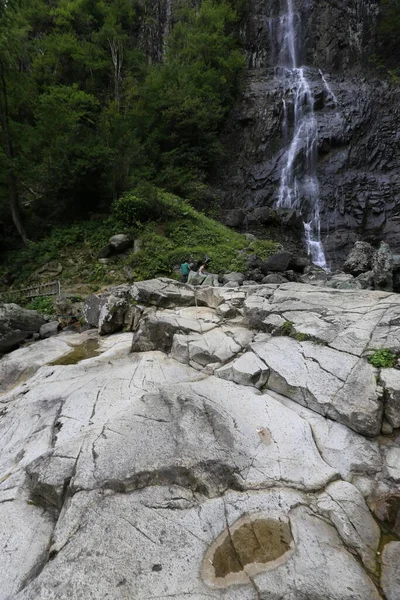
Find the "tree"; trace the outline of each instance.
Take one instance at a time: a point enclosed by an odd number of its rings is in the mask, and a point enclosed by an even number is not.
[[[21,41],[25,38],[27,25],[17,14],[18,3],[12,0],[1,0],[0,5],[0,121],[2,148],[8,187],[8,199],[12,218],[16,228],[24,243],[28,241],[21,217],[19,198],[19,185],[16,164],[17,158],[13,139],[12,120],[10,105],[10,79],[14,78],[16,82],[23,68],[22,63]]]

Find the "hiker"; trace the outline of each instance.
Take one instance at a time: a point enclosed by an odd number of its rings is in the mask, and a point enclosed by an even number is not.
[[[182,283],[187,283],[190,270],[190,266],[186,259],[181,265],[182,280],[181,278]]]
[[[201,275],[206,275],[205,271],[206,269],[206,263],[202,263],[198,271],[198,274]]]

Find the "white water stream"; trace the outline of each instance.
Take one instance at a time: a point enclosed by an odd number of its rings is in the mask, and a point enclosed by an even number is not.
[[[283,133],[289,145],[283,159],[284,163],[282,167],[279,194],[275,206],[279,208],[288,208],[297,210],[302,216],[303,220],[307,251],[313,263],[323,268],[327,267],[321,236],[319,196],[319,184],[316,171],[317,163],[318,130],[314,107],[314,98],[304,68],[299,66],[300,24],[299,15],[294,11],[293,0],[286,0],[287,12],[281,15],[277,21],[275,36],[279,51],[278,66],[289,84],[289,98],[283,98]],[[289,136],[289,104],[293,105],[293,123],[291,140]],[[337,100],[329,88],[332,99]],[[324,77],[324,86],[329,87]]]

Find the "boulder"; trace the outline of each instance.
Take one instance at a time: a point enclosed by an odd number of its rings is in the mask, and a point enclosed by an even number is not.
[[[343,271],[356,277],[371,270],[372,266],[372,261],[375,251],[375,249],[369,243],[362,241],[357,241],[348,256],[343,266]]]
[[[247,268],[250,270],[259,269],[262,264],[263,261],[259,258],[259,256],[255,254],[252,254],[248,256],[247,261]]]
[[[7,352],[15,348],[29,336],[39,331],[42,325],[46,322],[45,318],[36,311],[24,309],[16,304],[0,304],[0,354]]]
[[[247,279],[252,281],[253,282],[260,282],[263,280],[264,276],[260,269],[255,269],[248,271],[246,274]]]
[[[220,378],[232,381],[239,385],[253,386],[257,388],[262,388],[267,382],[269,374],[269,368],[252,352],[247,352],[224,367],[221,367],[215,371],[215,375]]]
[[[45,339],[55,335],[59,332],[60,326],[59,321],[52,321],[43,325],[42,325],[39,331],[40,338]]]
[[[299,281],[305,284],[317,286],[324,286],[329,278],[329,274],[324,270],[314,265],[310,265],[304,269],[304,274],[300,276]]]
[[[118,297],[112,294],[111,294],[102,299],[99,315],[98,323],[99,333],[103,335],[114,333],[121,330],[124,326],[126,313],[129,307],[129,303],[127,299],[123,297]]]
[[[387,368],[389,369],[381,369],[380,379],[385,391],[385,401],[384,416],[393,428],[400,428],[400,371],[397,369]]]
[[[67,318],[74,314],[74,308],[73,304],[70,299],[65,294],[61,294],[56,297],[54,304],[55,310],[57,315],[61,317]]]
[[[243,273],[235,272],[231,272],[223,275],[223,282],[224,284],[228,283],[232,284],[236,286],[242,285],[242,284],[245,279],[245,277]]]
[[[132,287],[132,296],[137,302],[162,307],[187,306],[195,306],[195,290],[192,286],[169,279],[165,278],[160,278],[152,280],[136,282]],[[202,301],[198,299],[198,305],[205,305]]]
[[[296,256],[292,256],[292,257],[289,264],[289,269],[290,269],[298,273],[304,273],[304,270],[311,265],[311,263],[310,259],[306,257]]]
[[[388,471],[389,477],[395,481],[396,483],[400,483],[400,447],[393,447],[388,451],[386,458],[386,466]]]
[[[385,545],[382,553],[381,586],[387,599],[388,600],[398,600],[400,597],[400,542],[396,541],[396,542],[393,541]]]
[[[283,272],[288,270],[290,263],[294,256],[289,252],[281,252],[276,254],[275,254],[262,263],[261,268],[262,273],[266,275],[270,272]]]
[[[109,245],[111,249],[113,254],[117,254],[121,253],[130,248],[134,245],[134,240],[130,235],[126,234],[119,234],[112,236],[109,240]]]
[[[400,537],[400,493],[396,494],[389,494],[375,500],[372,508],[377,518],[383,523],[385,527],[393,531],[396,535]]]
[[[347,274],[338,272],[327,278],[325,285],[334,289],[362,289],[362,284],[357,280],[351,274]]]
[[[85,299],[83,307],[83,315],[86,322],[90,325],[94,327],[98,327],[99,321],[100,311],[102,304],[103,300],[101,296],[97,294],[92,294]]]
[[[282,275],[278,273],[273,273],[269,275],[268,275],[262,279],[262,284],[278,284],[287,283],[288,279]]]
[[[374,289],[386,291],[390,292],[393,291],[393,270],[394,264],[393,255],[387,243],[382,242],[379,248],[374,254],[372,262],[372,278]]]
[[[356,277],[356,281],[360,283],[362,289],[372,290],[373,288],[372,271],[368,271],[361,274]]]

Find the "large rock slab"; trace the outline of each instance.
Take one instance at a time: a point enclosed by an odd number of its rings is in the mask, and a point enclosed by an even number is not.
[[[384,547],[382,554],[381,585],[381,586],[386,596],[387,600],[398,600],[400,597],[400,542],[391,542]]]
[[[226,334],[222,329],[215,329],[202,334],[192,334],[186,335],[176,334],[174,337],[171,352],[171,356],[178,361],[198,367],[204,367],[212,363],[225,363],[232,358],[242,350],[241,340]]]
[[[395,428],[400,428],[400,371],[397,369],[382,369],[380,375],[380,379],[385,390],[385,404],[384,415],[388,422]]]
[[[16,593],[41,571],[48,558],[47,550],[50,544],[55,523],[49,514],[41,508],[28,503],[28,497],[14,500],[0,500],[0,551],[2,570],[0,595],[2,599],[14,598]]]
[[[271,370],[267,385],[271,389],[319,413],[346,425],[361,433],[372,436],[380,433],[383,406],[378,396],[376,381],[376,370],[364,359],[359,359],[352,355],[309,342],[300,343],[290,338],[282,337],[272,339],[265,343],[253,343],[251,348]]]
[[[5,355],[0,361],[0,393],[3,393],[32,376],[37,370],[47,362],[51,362],[62,356],[70,351],[71,347],[68,343],[68,337],[60,336],[59,337],[46,339],[17,350],[10,354]]]
[[[192,370],[182,366],[181,381],[186,373],[191,382],[165,387],[146,395],[139,389],[115,409],[107,404],[107,397],[91,389],[88,406],[79,406],[81,387],[78,395],[70,392],[58,418],[62,428],[58,434],[53,453],[37,459],[29,467],[29,472],[35,481],[35,494],[48,496],[49,486],[58,494],[66,477],[74,475],[70,485],[76,490],[101,488],[129,491],[153,484],[184,484],[212,496],[230,487],[241,489],[268,488],[280,481],[300,489],[319,489],[336,476],[336,472],[323,461],[315,446],[310,428],[306,422],[271,397],[257,395],[254,391],[212,377],[202,380]],[[82,433],[85,422],[89,427],[77,450],[71,453],[71,441]],[[60,467],[60,456],[66,459],[68,473]],[[165,374],[167,364],[161,363]],[[73,413],[76,422],[69,421]]]
[[[0,304],[0,354],[7,352],[14,349],[30,335],[39,332],[42,325],[46,322],[42,315],[35,311],[25,309],[15,304]]]
[[[148,310],[140,320],[139,325],[134,334],[132,344],[132,352],[155,350],[170,351],[175,333],[188,334],[195,332],[196,333],[203,334],[216,328],[220,322],[220,318],[213,310],[206,307],[189,307],[172,310],[168,309],[162,311]]]
[[[196,302],[195,293],[195,287],[165,278],[159,278],[159,279],[137,282],[132,286],[131,295],[139,303],[148,304],[166,308],[180,306],[194,306]],[[205,305],[200,298],[197,301],[198,305]]]
[[[304,496],[280,489],[269,492],[240,494],[229,492],[224,498],[208,499],[196,497],[186,488],[172,486],[147,488],[134,494],[102,493],[98,491],[78,493],[69,500],[55,530],[51,551],[54,560],[47,563],[38,577],[16,596],[16,600],[66,600],[74,588],[76,599],[127,598],[171,597],[181,600],[187,597],[199,600],[205,597],[217,599],[256,600],[261,597],[324,600],[379,600],[380,596],[372,582],[351,554],[345,550],[334,528],[308,510]],[[271,536],[255,538],[256,532],[283,531],[287,527],[287,542],[276,540],[278,547],[270,543]],[[256,562],[260,555],[265,557],[264,565]],[[237,563],[240,557],[244,567]]]
[[[321,455],[326,463],[339,472],[342,479],[351,482],[355,476],[367,476],[375,480],[377,475],[382,470],[383,462],[378,442],[364,437],[345,426],[330,419],[326,418],[311,410],[275,392],[267,391],[270,395],[302,417],[311,426],[314,440]]]
[[[294,332],[320,341],[338,350],[356,355],[360,357],[368,350],[387,348],[396,351],[400,343],[400,327],[398,319],[400,312],[400,296],[379,291],[349,290],[336,290],[295,283],[288,283],[271,290],[263,297],[257,289],[251,289],[244,303],[244,312],[248,319],[251,327],[263,330],[270,330],[265,320],[272,315],[276,315],[292,323]]]
[[[376,555],[380,542],[381,532],[379,527],[370,512],[360,492],[352,484],[345,482],[334,482],[328,486],[325,492],[318,497],[316,504],[317,509],[324,515],[329,517],[330,521],[334,524],[341,538],[348,547],[353,549],[359,556],[369,571],[374,572],[376,568]]]

